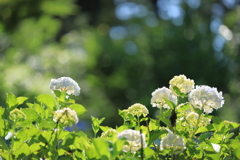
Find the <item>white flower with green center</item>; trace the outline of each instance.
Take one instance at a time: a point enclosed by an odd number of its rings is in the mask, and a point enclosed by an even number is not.
[[[169,89],[170,88],[173,92],[174,91],[173,87],[176,86],[180,91],[182,93],[186,94],[190,92],[194,87],[194,81],[190,79],[189,79],[184,75],[178,75],[180,76],[175,76],[171,79],[169,83],[170,85]]]
[[[164,98],[174,103],[175,104],[177,104],[177,96],[169,89],[165,87],[164,87],[156,89],[156,90],[152,93],[151,104],[153,107],[162,108],[170,109],[169,105],[168,105],[164,99]]]
[[[195,128],[197,125],[198,127],[207,126],[209,123],[210,125],[211,119],[201,116],[199,119],[199,115],[195,112],[191,112],[186,116],[186,120],[191,127]]]
[[[144,148],[148,146],[147,145],[145,141],[145,135],[140,133],[140,132],[135,130],[129,129],[123,131],[118,134],[118,138],[121,139],[125,138],[128,144],[124,145],[123,146],[123,151],[126,152],[130,151],[130,152],[134,153],[142,147]]]
[[[184,149],[186,149],[185,143],[183,138],[173,133],[169,132],[165,137],[163,137],[161,142],[160,147],[161,150],[168,149],[174,150],[173,151],[174,154],[178,154],[182,152],[183,152]]]
[[[131,106],[127,109],[128,113],[133,114],[131,115],[135,115],[139,117],[142,115],[142,116],[146,117],[149,113],[148,109],[143,105],[139,103],[137,103]]]
[[[69,108],[63,108],[63,109],[55,111],[53,119],[54,121],[62,124],[65,126],[70,125],[73,123],[76,123],[74,124],[78,123],[79,120],[77,116],[76,111]]]
[[[69,77],[62,77],[58,79],[51,79],[50,85],[50,89],[55,90],[64,91],[69,95],[73,95],[78,96],[80,93],[80,88],[76,82],[72,79]]]
[[[193,89],[189,94],[188,99],[191,105],[195,108],[197,108],[204,111],[206,114],[212,113],[213,109],[218,109],[222,107],[224,103],[223,97],[222,96],[222,92],[218,92],[216,88],[212,87],[212,88],[208,86],[203,85],[201,86],[196,86],[196,89]]]

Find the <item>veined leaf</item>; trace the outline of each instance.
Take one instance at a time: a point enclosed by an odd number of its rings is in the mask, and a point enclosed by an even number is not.
[[[82,105],[78,104],[73,104],[68,107],[76,111],[77,115],[80,115],[84,113],[85,111],[86,113],[86,110]]]
[[[18,101],[15,95],[13,94],[8,94],[7,92],[7,96],[6,103],[9,109],[10,112],[12,110],[18,106]]]
[[[100,157],[102,159],[104,158],[105,160],[105,156],[107,159],[110,159],[110,152],[108,143],[103,139],[93,139],[93,144],[97,152],[99,158]]]
[[[39,116],[37,112],[34,110],[29,108],[25,108],[20,110],[22,111],[26,114],[27,120],[33,121],[37,120],[38,116]]]
[[[42,94],[37,97],[36,98],[38,102],[42,103],[48,107],[52,110],[56,110],[56,106],[55,99],[51,96],[46,94]]]
[[[26,97],[17,97],[18,106],[19,105],[20,105],[24,103],[28,98]]]

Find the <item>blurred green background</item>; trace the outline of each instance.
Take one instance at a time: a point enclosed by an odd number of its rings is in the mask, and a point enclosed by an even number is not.
[[[142,103],[148,108],[153,116],[156,110],[150,106],[151,93],[156,89],[169,85],[169,80],[176,75],[183,74],[194,80],[197,85],[207,85],[214,87],[223,92],[225,100],[225,106],[212,114],[219,114],[222,119],[240,122],[240,53],[240,9],[239,0],[153,0],[149,1],[141,0],[42,0],[35,1],[28,0],[0,0],[0,105],[5,106],[6,93],[13,93],[17,96],[28,96],[31,103],[38,94],[52,94],[49,85],[51,79],[66,76],[73,78],[81,88],[81,95],[73,98],[79,103],[86,107],[87,113],[80,117],[81,127],[90,127],[90,115],[101,118],[107,117],[103,124],[112,126],[119,125],[123,122],[118,114],[118,109],[125,109],[135,103]]]

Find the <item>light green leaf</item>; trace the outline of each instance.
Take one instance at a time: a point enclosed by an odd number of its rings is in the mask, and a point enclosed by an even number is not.
[[[80,115],[84,113],[85,111],[86,113],[86,110],[82,105],[78,104],[73,104],[68,107],[76,111],[77,115]]]
[[[151,157],[151,156],[155,154],[154,150],[150,148],[144,148],[144,154],[146,158],[147,159]]]
[[[42,94],[40,95],[36,98],[38,102],[42,103],[48,107],[52,110],[56,110],[56,106],[55,99],[51,96],[46,94]]]
[[[18,106],[19,105],[20,105],[24,103],[28,98],[26,97],[17,97]]]
[[[108,143],[103,139],[93,139],[93,144],[97,152],[99,158],[100,156],[101,158],[102,159],[110,159],[110,152]]]
[[[38,116],[39,116],[37,112],[34,110],[29,108],[25,108],[20,110],[23,111],[26,115],[27,118],[25,119],[32,121],[33,121],[37,120]]]
[[[15,95],[13,94],[8,94],[7,92],[7,96],[6,103],[10,111],[17,107],[18,105],[18,101]]]

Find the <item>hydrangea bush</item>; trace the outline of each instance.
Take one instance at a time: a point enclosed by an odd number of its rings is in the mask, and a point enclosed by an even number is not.
[[[180,75],[172,78],[169,83],[169,88],[165,87],[159,88],[153,91],[149,107],[156,107],[158,115],[155,117],[150,117],[148,108],[143,104],[137,103],[123,110],[119,110],[119,114],[123,119],[123,124],[114,128],[101,125],[105,118],[91,117],[94,136],[93,138],[81,131],[69,131],[65,128],[81,121],[81,116],[86,110],[83,106],[75,102],[72,98],[80,94],[80,88],[74,80],[68,77],[62,77],[58,79],[52,79],[50,83],[50,88],[53,92],[54,96],[44,94],[38,95],[33,103],[25,102],[29,98],[23,97],[17,97],[12,94],[7,94],[6,106],[0,108],[0,159],[12,160],[17,159],[58,159],[62,160],[83,159],[83,160],[92,159],[112,160],[117,159],[121,160],[146,159],[152,160],[169,159],[177,160],[188,159],[227,159],[236,160],[240,159],[240,139],[239,130],[240,124],[235,122],[224,121],[215,116],[211,115],[213,111],[223,107],[224,101],[222,94],[216,88],[204,85],[199,86],[195,86],[194,81],[188,78],[184,75]]]

